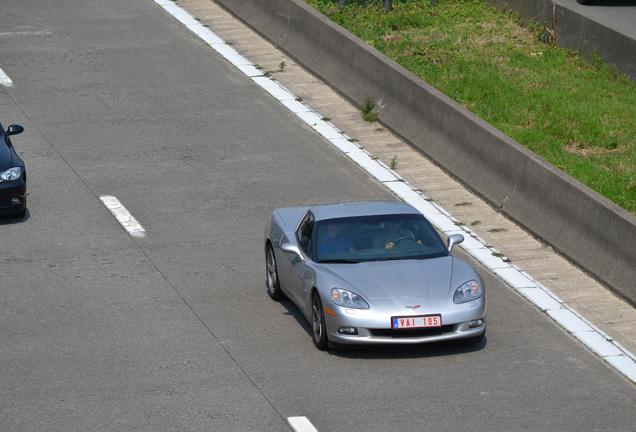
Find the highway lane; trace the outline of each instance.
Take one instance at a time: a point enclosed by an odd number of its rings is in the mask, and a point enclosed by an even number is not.
[[[388,192],[304,126],[148,0],[76,1],[10,0],[3,5],[8,31],[42,31],[1,41],[2,68],[13,78],[16,87],[0,90],[1,121],[24,121],[28,133],[14,140],[29,165],[32,217],[23,223],[0,225],[3,253],[1,259],[0,355],[4,366],[0,381],[0,423],[2,430],[282,430],[286,416],[305,415],[321,430],[406,430],[410,428],[496,430],[630,430],[636,419],[634,388],[493,277],[483,273],[489,287],[489,337],[485,348],[441,345],[413,348],[364,349],[329,353],[316,352],[295,306],[270,302],[265,293],[261,239],[264,220],[274,206],[359,199],[392,199]],[[133,241],[101,205],[98,195],[115,194],[148,231],[145,238]]]

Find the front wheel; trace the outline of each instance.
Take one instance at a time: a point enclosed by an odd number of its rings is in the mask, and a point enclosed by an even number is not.
[[[320,350],[326,350],[329,344],[327,336],[326,326],[324,314],[324,311],[320,297],[318,293],[314,292],[312,300],[312,311],[311,315],[312,321],[312,339],[315,346]]]
[[[268,244],[266,250],[266,285],[268,294],[273,300],[278,301],[283,298],[283,294],[281,289],[277,271],[276,261],[274,253],[272,246]]]

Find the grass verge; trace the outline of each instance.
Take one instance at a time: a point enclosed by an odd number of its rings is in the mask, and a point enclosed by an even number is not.
[[[615,69],[599,61],[587,63],[576,52],[551,45],[548,33],[538,25],[523,27],[515,15],[499,12],[484,0],[440,0],[434,7],[429,0],[394,0],[394,11],[384,13],[381,0],[350,0],[343,9],[339,9],[337,0],[305,0],[311,5],[339,24],[551,163],[636,215],[636,84]]]

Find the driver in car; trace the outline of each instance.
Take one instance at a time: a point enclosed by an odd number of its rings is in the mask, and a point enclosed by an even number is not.
[[[423,244],[420,240],[416,240],[415,236],[411,230],[405,229],[402,225],[400,221],[396,220],[391,220],[386,222],[385,230],[383,232],[383,237],[384,247],[386,250],[390,250],[394,248],[398,243],[404,240],[410,240],[419,244]]]

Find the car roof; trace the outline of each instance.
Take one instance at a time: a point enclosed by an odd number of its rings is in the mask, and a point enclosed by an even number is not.
[[[410,205],[402,202],[350,202],[348,203],[342,203],[310,206],[310,208],[316,220],[320,220],[349,217],[379,215],[394,214],[419,214],[419,211]]]

